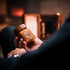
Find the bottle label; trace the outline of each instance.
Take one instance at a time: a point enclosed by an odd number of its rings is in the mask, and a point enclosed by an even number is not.
[[[23,38],[27,43],[34,40],[35,38],[35,37],[32,32],[28,29],[26,29],[22,30],[19,34],[22,36],[20,37],[24,37]]]

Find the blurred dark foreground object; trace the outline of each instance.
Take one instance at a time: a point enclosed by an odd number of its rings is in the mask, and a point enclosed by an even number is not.
[[[33,68],[36,69],[40,68],[43,69],[41,68],[46,69],[50,68],[49,69],[51,68],[54,69],[58,68],[58,69],[62,68],[62,69],[66,68],[66,69],[70,67],[69,65],[70,61],[69,63],[70,59],[70,56],[69,58],[70,52],[70,48],[69,50],[70,46],[70,23],[69,18],[65,20],[65,21],[59,29],[60,30],[58,30],[47,40],[40,45],[39,49],[36,50],[31,52],[27,52],[27,53],[18,58],[16,58],[2,59],[4,60],[0,59],[0,68],[3,68],[0,70],[22,70],[26,69],[27,70],[28,69],[33,70]]]

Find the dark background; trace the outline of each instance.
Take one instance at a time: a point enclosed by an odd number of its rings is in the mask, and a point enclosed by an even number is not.
[[[0,0],[0,15],[6,15],[7,16],[9,21],[8,24],[14,26],[16,26],[22,23],[22,18],[16,18],[18,17],[14,18],[14,16],[12,19],[11,12],[11,8],[15,8],[19,7],[20,9],[20,7],[24,9],[26,14],[44,14],[49,15],[54,14],[58,12],[62,14],[63,18],[63,23],[65,19],[69,16],[70,16],[70,0]],[[1,56],[1,52],[0,54]]]

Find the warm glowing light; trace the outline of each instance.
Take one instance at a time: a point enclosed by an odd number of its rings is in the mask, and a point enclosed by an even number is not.
[[[59,12],[55,14],[59,16],[61,14]]]
[[[37,35],[37,17],[33,16],[27,16],[26,19],[26,24],[27,28],[29,28],[36,37]]]
[[[43,19],[39,19],[40,23],[42,20]]]
[[[45,38],[45,23],[42,23],[42,30],[43,38]]]
[[[23,8],[12,8],[11,11],[11,15],[17,17],[22,17],[24,13],[24,12]]]

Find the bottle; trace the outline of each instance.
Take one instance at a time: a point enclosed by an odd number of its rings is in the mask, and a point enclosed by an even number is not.
[[[18,38],[23,38],[23,40],[24,40],[28,43],[33,42],[36,37],[35,36],[30,29],[28,29],[24,24],[20,24],[22,25],[17,26],[14,31],[14,35],[20,37]]]

